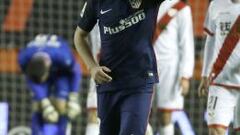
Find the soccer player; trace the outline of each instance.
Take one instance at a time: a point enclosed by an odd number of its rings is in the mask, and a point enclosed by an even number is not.
[[[100,119],[100,135],[145,135],[151,103],[153,85],[158,79],[154,52],[152,44],[152,39],[160,0],[108,0],[104,1],[94,0],[88,0],[84,5],[80,17],[77,29],[76,28],[74,39],[75,45],[79,53],[88,67],[92,76],[97,84],[98,115]],[[101,37],[101,49],[99,65],[94,59],[86,41],[86,37],[98,21]]]
[[[87,99],[87,107],[88,117],[86,131],[85,135],[99,135],[99,121],[97,115],[97,98],[96,89],[96,85],[93,79],[94,78],[91,78],[89,86],[88,94]],[[91,32],[90,31],[89,38],[89,42],[91,46],[91,51],[93,55],[95,61],[98,62],[98,57],[100,53],[101,42],[100,39],[100,34],[99,30],[98,25],[95,25],[95,26]]]
[[[204,58],[202,74],[202,80],[198,91],[200,96],[204,96],[208,94],[207,112],[209,132],[209,135],[224,135],[228,126],[233,118],[234,128],[238,130],[240,129],[240,90],[239,92],[240,84],[240,60],[239,62],[240,57],[239,53],[240,49],[240,0],[215,0],[210,3],[205,23],[205,30],[208,35],[207,36],[204,53]]]
[[[68,121],[75,119],[80,112],[80,107],[78,101],[78,94],[80,83],[81,76],[80,67],[76,61],[73,55],[68,43],[62,38],[58,36],[54,35],[49,35],[39,34],[35,39],[28,43],[26,48],[22,49],[19,54],[19,62],[21,69],[26,76],[26,81],[29,88],[32,92],[33,96],[33,103],[32,126],[32,135],[66,135]]]
[[[87,104],[88,118],[86,130],[86,135],[99,135],[99,121],[97,117],[97,99],[96,88],[96,84],[92,78],[90,81],[88,94],[87,99]],[[89,41],[91,45],[91,50],[95,61],[98,62],[98,57],[100,53],[101,44],[100,37],[100,32],[97,24],[89,34]],[[153,134],[152,127],[149,125],[147,126],[146,135],[151,135]]]
[[[159,131],[161,135],[174,135],[174,125],[172,120],[172,116],[174,111],[182,111],[184,106],[184,98],[188,93],[190,84],[189,79],[192,77],[194,64],[194,52],[193,31],[191,10],[189,6],[180,0],[165,0],[161,5],[158,14],[158,19],[155,36],[154,37],[154,48],[156,55],[158,68],[159,78],[159,83],[156,84],[156,93],[157,105],[159,112],[159,120],[158,118],[160,124]],[[174,114],[179,114],[183,116],[187,116],[179,112]],[[188,132],[190,135],[195,133]]]

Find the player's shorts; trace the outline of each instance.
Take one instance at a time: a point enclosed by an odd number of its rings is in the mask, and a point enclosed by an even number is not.
[[[208,126],[211,127],[218,127],[227,128],[232,120],[233,120],[233,124],[235,129],[240,129],[240,92],[239,90],[229,89],[225,89],[224,87],[214,86],[210,86],[209,90],[207,108],[207,118]]]
[[[88,95],[87,98],[87,109],[95,109],[93,110],[97,109],[97,96],[96,89],[96,85],[93,79],[90,80]]]
[[[51,97],[51,96],[58,99],[67,100],[70,90],[70,85],[69,81],[67,77],[63,76],[64,77],[52,78],[48,80],[48,81],[41,84],[36,84],[28,80],[28,85],[29,85],[31,89],[35,89],[32,91],[35,91],[36,95],[33,95],[33,100],[39,100],[40,97]]]
[[[145,135],[145,133],[148,121],[152,100],[152,90],[153,84],[149,84],[147,85],[132,89],[115,91],[113,92],[105,92],[97,93],[98,105],[98,115],[100,119],[100,135]]]
[[[170,62],[172,63],[160,64],[162,65],[158,67],[159,77],[159,83],[155,84],[155,88],[157,104],[158,109],[160,109],[160,111],[167,111],[182,110],[184,105],[184,99],[181,93],[180,78],[178,74],[179,73],[178,70],[177,62]]]

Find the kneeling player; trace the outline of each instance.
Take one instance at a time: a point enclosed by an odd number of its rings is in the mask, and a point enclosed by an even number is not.
[[[55,35],[38,35],[35,39],[28,43],[26,48],[21,50],[19,56],[19,63],[22,70],[26,77],[27,84],[29,88],[33,94],[33,104],[32,127],[32,135],[65,135],[68,121],[75,119],[80,112],[80,107],[78,101],[78,93],[81,75],[80,70],[80,66],[76,62],[67,42],[63,39]]]

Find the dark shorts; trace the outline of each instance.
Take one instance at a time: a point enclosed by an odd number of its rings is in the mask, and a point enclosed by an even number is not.
[[[147,125],[150,112],[152,100],[152,94],[153,94],[152,90],[153,84],[148,84],[145,86],[137,87],[133,89],[122,90],[111,92],[104,92],[98,93],[98,115],[101,121],[100,126],[100,135],[145,135],[145,132]]]

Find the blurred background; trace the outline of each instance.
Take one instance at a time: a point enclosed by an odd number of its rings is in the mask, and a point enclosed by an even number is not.
[[[75,29],[82,6],[83,0],[0,0],[0,135],[7,135],[6,131],[11,131],[19,127],[30,127],[31,109],[31,96],[26,87],[24,77],[20,72],[17,63],[17,54],[19,49],[25,47],[27,42],[34,38],[35,35],[39,33],[46,33],[57,34],[62,36],[69,41],[73,47],[73,33]],[[197,135],[207,135],[207,129],[206,124],[203,119],[203,117],[206,99],[199,99],[197,96],[197,87],[199,83],[201,69],[202,53],[204,46],[203,22],[209,1],[210,0],[189,0],[186,2],[191,5],[193,16],[194,26],[196,58],[195,74],[191,84],[191,90],[185,101],[185,107]],[[89,75],[79,56],[78,59],[81,64],[83,71],[83,79],[81,85],[81,103],[83,108],[83,112],[82,114],[73,125],[73,135],[83,135],[85,131],[86,119],[86,110],[85,108],[87,91],[88,89]],[[156,119],[154,115],[155,110],[153,109],[151,120],[154,127]],[[176,134],[180,134],[178,130]],[[20,135],[25,135],[24,133]]]

